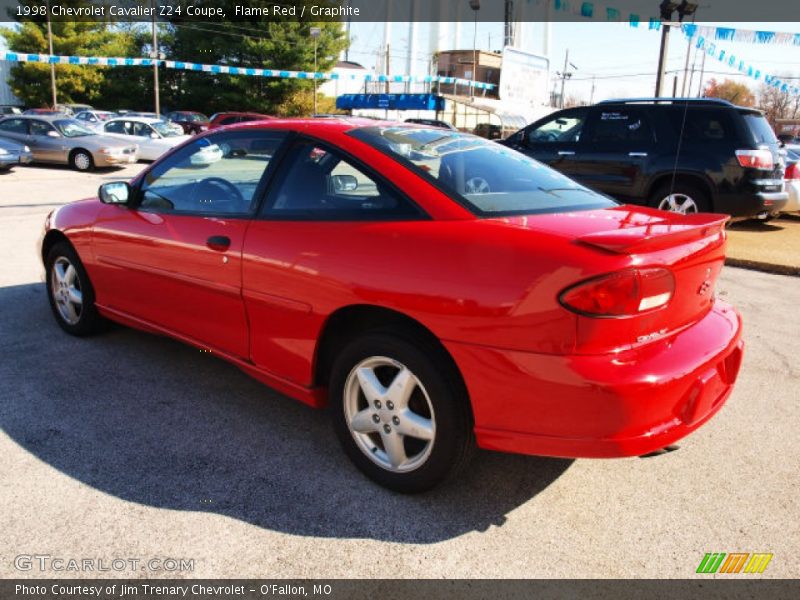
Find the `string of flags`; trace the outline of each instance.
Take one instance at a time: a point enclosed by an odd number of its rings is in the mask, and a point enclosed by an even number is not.
[[[288,79],[344,80],[369,82],[434,83],[461,85],[481,90],[491,90],[495,88],[494,84],[453,77],[435,76],[388,75],[384,74],[361,73],[313,72],[244,67],[214,64],[202,64],[190,62],[144,58],[65,56],[9,52],[0,52],[0,59],[12,62],[27,62],[80,65],[117,66],[153,66],[155,62],[169,69],[236,75]]]

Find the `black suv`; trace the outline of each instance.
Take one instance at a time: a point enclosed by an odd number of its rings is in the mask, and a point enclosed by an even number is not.
[[[502,143],[549,165],[579,182],[622,201],[684,213],[719,212],[742,218],[758,216],[764,218],[776,215],[787,201],[783,178],[785,165],[780,143],[761,112],[716,99],[647,98],[605,101],[595,105],[560,110],[513,134]]]

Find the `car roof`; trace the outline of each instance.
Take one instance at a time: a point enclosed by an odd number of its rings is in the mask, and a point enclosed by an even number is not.
[[[60,113],[56,115],[48,114],[30,114],[14,115],[13,118],[22,118],[30,120],[40,120],[52,122],[52,121],[69,119],[67,120],[74,120],[74,117],[65,113]]]
[[[148,124],[160,122],[164,122],[165,120],[160,118],[156,118],[136,116],[130,116],[122,115],[108,120],[106,123],[117,121],[127,121],[147,123]]]
[[[238,129],[261,128],[292,128],[311,132],[315,131],[344,132],[363,127],[374,126],[388,126],[418,129],[422,127],[416,124],[372,119],[361,117],[348,117],[315,118],[281,118],[277,118],[246,122],[227,126]]]

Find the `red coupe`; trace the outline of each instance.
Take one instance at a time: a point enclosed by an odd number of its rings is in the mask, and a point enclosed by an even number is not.
[[[502,145],[456,131],[351,119],[261,121],[223,129],[193,138],[164,156],[132,181],[102,184],[97,197],[65,205],[48,216],[41,248],[50,303],[58,324],[70,334],[85,335],[100,329],[104,318],[176,338],[224,358],[279,391],[315,407],[330,406],[335,429],[347,454],[369,477],[397,491],[427,490],[465,465],[473,446],[502,451],[565,457],[612,457],[640,455],[661,449],[698,428],[719,410],[732,390],[743,355],[739,314],[713,294],[726,247],[725,217],[709,214],[682,215],[619,204]]]

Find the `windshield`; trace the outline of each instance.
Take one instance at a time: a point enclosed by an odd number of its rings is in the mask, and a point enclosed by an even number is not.
[[[204,115],[199,113],[188,113],[186,116],[188,121],[202,123],[208,122],[208,118]]]
[[[348,134],[379,149],[436,185],[475,214],[488,217],[561,212],[602,208],[615,206],[616,202],[579,184],[550,168],[512,149],[476,136],[443,129],[421,129],[398,126],[376,126],[356,129]]]
[[[161,136],[166,137],[171,137],[175,136],[182,135],[182,130],[179,132],[177,131],[165,121],[159,121],[150,123],[151,127],[157,131]]]
[[[86,129],[79,121],[72,119],[56,120],[53,124],[61,134],[68,138],[81,137],[81,136],[96,135],[93,131]]]

